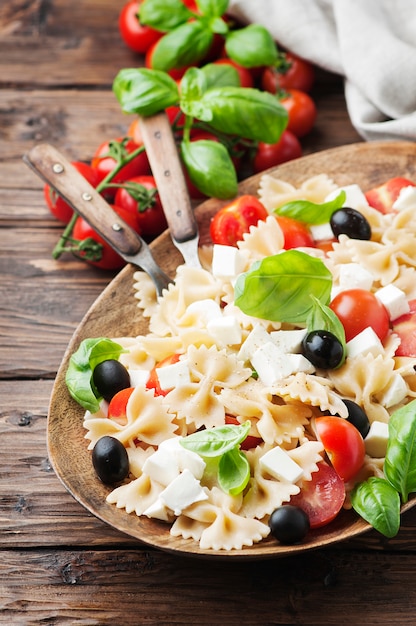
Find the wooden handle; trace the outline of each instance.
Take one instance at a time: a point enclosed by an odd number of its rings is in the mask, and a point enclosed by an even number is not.
[[[155,115],[145,118],[140,117],[140,128],[143,140],[165,214],[172,238],[179,243],[195,238],[198,234],[198,229],[177,149],[169,120],[164,111]]]
[[[52,146],[48,144],[39,144],[30,150],[24,157],[25,162],[40,175],[42,179],[53,187],[77,213],[83,217],[92,227],[97,232],[113,247],[122,254],[132,256],[138,253],[142,246],[142,240],[130,226],[116,214],[103,198],[62,154]]]

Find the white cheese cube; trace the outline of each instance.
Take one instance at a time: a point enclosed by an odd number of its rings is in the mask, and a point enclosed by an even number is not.
[[[308,329],[299,329],[295,330],[284,330],[272,331],[270,334],[272,340],[279,348],[282,352],[295,354],[301,352],[302,346],[302,342],[304,338],[308,333]]]
[[[275,447],[262,456],[259,461],[260,468],[278,480],[295,483],[303,476],[303,470],[284,450],[279,447]]]
[[[402,315],[410,311],[410,307],[405,293],[393,284],[390,284],[378,290],[374,294],[380,302],[384,305],[388,312],[391,320],[395,320]]]
[[[242,251],[235,247],[217,244],[214,244],[213,248],[212,269],[212,274],[215,276],[227,278],[232,278],[244,271],[246,264],[246,258]]]
[[[153,480],[164,486],[166,486],[172,482],[180,473],[179,466],[174,454],[167,450],[163,450],[159,449],[147,458],[143,465],[143,473],[150,477]]]
[[[149,371],[141,369],[129,369],[130,381],[132,387],[145,386],[148,380],[149,376]]]
[[[190,372],[186,360],[181,360],[175,363],[158,368],[157,369],[157,375],[161,389],[166,390],[171,389],[185,385],[190,382]]]
[[[326,223],[320,224],[310,226],[310,230],[313,238],[316,241],[324,241],[334,239],[334,234],[331,227],[330,222]]]
[[[166,452],[174,457],[180,472],[181,472],[187,469],[193,474],[196,479],[201,479],[203,475],[206,465],[205,461],[196,453],[183,447],[180,442],[184,437],[177,436],[166,440],[161,443],[157,451]]]
[[[291,373],[302,372],[311,374],[315,372],[316,370],[312,363],[306,358],[300,354],[286,354],[286,357],[291,368]]]
[[[365,195],[361,189],[358,184],[353,184],[341,187],[340,187],[329,194],[328,195],[325,200],[327,202],[332,200],[339,195],[340,191],[344,191],[346,195],[346,198],[343,204],[344,207],[348,207],[353,208],[357,210],[361,207],[369,206]]]
[[[370,456],[376,458],[381,458],[385,456],[388,442],[388,424],[378,421],[374,421],[371,425],[368,433],[364,440],[366,453]]]
[[[159,496],[160,501],[178,517],[184,509],[196,502],[208,499],[208,495],[203,489],[198,481],[189,470],[185,469],[180,475],[163,490]]]
[[[371,353],[375,356],[382,353],[384,349],[382,344],[377,335],[371,327],[367,327],[346,344],[347,355],[349,358],[353,358],[359,355],[364,355]]]
[[[342,264],[339,269],[339,284],[342,290],[355,289],[361,289],[370,290],[374,281],[373,275],[367,270],[357,263],[349,263],[345,264]]]
[[[292,366],[287,357],[271,340],[255,351],[251,359],[252,366],[256,371],[261,382],[266,386],[271,386],[275,383],[289,376],[292,372]]]
[[[398,372],[394,372],[391,378],[391,382],[386,392],[385,392],[380,396],[378,396],[379,403],[386,408],[389,408],[401,402],[406,397],[408,393],[408,389],[406,384],[402,376]]]
[[[150,518],[159,519],[159,520],[169,522],[170,520],[170,515],[168,510],[163,502],[159,498],[142,513]]]
[[[270,334],[267,331],[261,324],[257,324],[250,333],[247,337],[240,349],[238,354],[238,358],[243,361],[250,361],[255,351],[263,345],[271,340]]]
[[[223,346],[240,344],[242,339],[242,331],[237,319],[234,315],[230,315],[228,316],[224,316],[219,319],[212,319],[207,325],[207,330],[217,343]]]
[[[412,207],[416,208],[416,186],[408,186],[401,189],[398,197],[392,206],[393,209],[399,211]]]
[[[189,316],[200,320],[206,325],[210,320],[217,319],[222,317],[222,313],[221,308],[217,302],[209,298],[207,299],[200,300],[190,303],[187,308],[184,316],[185,318]]]

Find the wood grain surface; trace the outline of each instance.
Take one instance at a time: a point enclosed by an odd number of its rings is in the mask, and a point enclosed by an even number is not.
[[[48,407],[54,379],[69,341],[90,306],[114,277],[111,272],[102,272],[66,256],[55,262],[50,255],[63,227],[50,216],[43,199],[41,182],[22,162],[22,154],[41,141],[51,142],[73,160],[89,159],[100,142],[124,133],[131,119],[121,113],[110,88],[118,69],[144,63],[122,46],[117,29],[117,17],[121,4],[110,0],[28,0],[8,0],[0,3],[0,455],[0,623],[9,625],[194,624],[393,624],[406,625],[415,623],[416,510],[403,514],[401,533],[389,542],[373,531],[333,547],[283,559],[245,563],[208,562],[148,548],[89,514],[67,491],[51,468],[46,445],[46,426]],[[360,141],[347,116],[341,78],[319,71],[313,94],[319,111],[315,130],[303,142],[305,154]]]

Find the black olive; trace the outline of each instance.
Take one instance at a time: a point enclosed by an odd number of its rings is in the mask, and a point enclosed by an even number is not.
[[[371,238],[371,228],[369,223],[365,217],[358,211],[352,208],[345,207],[335,211],[332,215],[330,221],[331,228],[335,236],[339,238],[339,235],[344,234],[353,239],[368,240]]]
[[[355,426],[364,439],[366,437],[370,429],[370,423],[368,418],[366,414],[362,408],[358,404],[351,400],[343,399],[344,404],[347,406],[348,411],[348,415],[347,420]]]
[[[93,382],[96,388],[105,400],[109,402],[117,392],[130,386],[130,377],[128,372],[122,363],[114,359],[110,359],[101,362],[94,368],[93,375]]]
[[[109,436],[102,436],[96,443],[92,452],[92,460],[95,471],[102,482],[106,484],[113,484],[121,481],[126,478],[129,472],[129,462],[127,452],[122,443],[116,438]]]
[[[310,522],[307,513],[300,507],[288,504],[277,508],[272,513],[269,520],[269,526],[272,534],[279,542],[286,544],[293,544],[301,542],[304,539],[310,528]]]
[[[337,367],[342,362],[343,356],[343,346],[337,337],[329,331],[323,330],[316,330],[308,333],[304,338],[302,342],[302,353],[315,367],[323,369],[332,369]]]

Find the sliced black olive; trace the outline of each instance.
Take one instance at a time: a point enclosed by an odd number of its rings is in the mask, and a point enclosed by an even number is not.
[[[96,388],[103,398],[109,402],[117,392],[130,386],[130,377],[128,372],[124,365],[115,359],[110,359],[101,362],[94,368],[93,375],[93,382]]]
[[[102,436],[96,443],[92,452],[92,460],[95,471],[102,482],[106,484],[114,484],[119,482],[126,478],[129,472],[129,462],[127,452],[122,443],[116,438],[109,436]]]
[[[330,221],[331,228],[335,236],[339,238],[339,235],[344,234],[353,239],[366,240],[371,239],[371,228],[369,223],[365,217],[358,211],[352,208],[345,207],[335,211],[332,215]]]
[[[305,511],[299,507],[288,504],[279,507],[272,512],[269,521],[269,525],[272,535],[279,541],[284,544],[293,544],[301,542],[304,539],[310,528],[310,523],[309,518]]]
[[[316,367],[322,369],[332,369],[337,367],[342,362],[343,356],[343,346],[337,337],[329,331],[323,330],[316,330],[308,333],[304,338],[302,342],[302,354]]]

